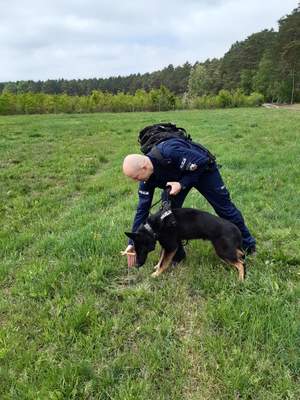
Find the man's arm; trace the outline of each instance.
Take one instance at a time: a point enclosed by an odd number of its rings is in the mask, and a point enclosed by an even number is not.
[[[132,232],[135,232],[141,223],[145,222],[145,221],[148,216],[151,205],[154,192],[155,188],[144,182],[140,182],[138,194],[139,196],[139,201],[134,219],[132,228]],[[136,255],[133,240],[129,239],[127,248],[121,252],[122,255],[126,255],[127,259],[128,267],[132,267],[136,265]]]
[[[148,216],[152,201],[154,192],[154,187],[150,186],[147,182],[140,182],[139,188],[138,192],[139,200],[137,208],[132,227],[132,232],[135,232],[140,225],[144,222],[145,222]],[[133,245],[133,240],[129,239],[128,243]]]

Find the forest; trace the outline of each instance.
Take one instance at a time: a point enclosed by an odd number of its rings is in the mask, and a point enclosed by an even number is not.
[[[207,59],[203,62],[197,62],[193,65],[187,62],[180,66],[169,65],[161,70],[143,74],[133,74],[124,77],[120,76],[107,78],[79,79],[68,80],[62,79],[57,80],[4,82],[0,83],[0,114],[44,112],[133,111],[141,110],[148,111],[184,108],[213,108],[225,106],[240,106],[251,105],[251,100],[247,100],[248,96],[261,94],[263,101],[281,103],[292,103],[300,101],[300,5],[278,21],[278,31],[265,29],[233,44],[222,58]],[[103,105],[93,107],[96,97]],[[225,102],[217,96],[228,97]],[[40,104],[40,111],[33,104]],[[70,96],[75,98],[66,100]],[[239,100],[233,100],[238,96]]]

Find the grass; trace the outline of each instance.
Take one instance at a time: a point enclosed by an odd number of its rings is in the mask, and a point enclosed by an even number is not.
[[[0,117],[0,261],[0,399],[97,399],[104,400],[173,399],[203,400],[210,399],[298,399],[300,395],[299,374],[299,285],[300,269],[299,160],[300,146],[299,137],[300,113],[288,110],[237,109],[227,110],[148,113],[29,116]],[[136,184],[124,178],[121,172],[122,159],[127,153],[139,151],[136,139],[138,130],[148,124],[170,120],[187,129],[194,138],[210,148],[223,166],[222,174],[234,201],[241,210],[258,243],[258,256],[248,261],[248,277],[244,284],[239,283],[235,271],[225,267],[214,254],[210,243],[192,242],[187,246],[188,258],[184,264],[156,280],[151,279],[150,272],[158,256],[158,249],[151,255],[144,268],[128,272],[125,260],[119,253],[127,245],[124,231],[130,229],[136,203]],[[206,202],[196,191],[191,191],[185,205],[211,210]]]

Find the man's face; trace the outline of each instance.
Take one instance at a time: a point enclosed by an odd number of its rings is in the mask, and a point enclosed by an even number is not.
[[[141,168],[137,171],[137,172],[132,175],[132,179],[134,179],[136,181],[147,181],[149,178],[151,174],[151,172],[146,166]]]

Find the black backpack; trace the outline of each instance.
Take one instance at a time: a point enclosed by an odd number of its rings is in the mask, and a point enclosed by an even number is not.
[[[170,138],[179,138],[187,140],[192,141],[191,137],[184,128],[178,128],[175,124],[169,123],[163,123],[159,124],[149,125],[142,129],[139,133],[138,141],[141,146],[141,151],[146,155],[152,148],[155,145]]]
[[[177,127],[175,124],[169,123],[162,123],[148,126],[142,129],[139,133],[138,141],[141,147],[141,151],[145,154],[149,153],[151,150],[154,151],[155,155],[158,156],[156,153],[158,153],[158,149],[156,149],[156,145],[168,139],[173,138],[178,138],[183,139],[187,141],[192,142],[191,136],[187,133],[185,129]],[[203,146],[197,143],[193,142],[193,144],[199,147],[202,151],[206,152],[211,162],[215,162],[215,156],[207,149]]]

